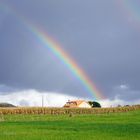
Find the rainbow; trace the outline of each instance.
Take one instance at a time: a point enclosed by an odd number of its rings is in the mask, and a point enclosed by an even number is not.
[[[58,44],[55,40],[56,39],[51,38],[45,31],[45,33],[41,31],[38,27],[35,26],[24,18],[24,17],[18,14],[12,9],[11,11],[11,6],[10,8],[10,12],[12,11],[12,15],[14,14],[25,26],[40,43],[41,41],[42,46],[48,48],[51,53],[56,56],[57,59],[63,63],[76,78],[80,81],[83,86],[88,92],[89,93],[93,96],[94,100],[96,100],[104,98],[104,96],[99,91],[96,86],[89,77],[83,69],[79,67],[75,60],[63,49],[62,49],[61,45]]]
[[[125,14],[126,16],[127,14],[127,19],[131,22],[129,23],[133,23],[133,25],[138,26],[140,29],[139,23],[140,25],[140,1],[136,1],[132,0],[134,1],[128,0],[119,0],[118,3],[119,1],[119,5]]]

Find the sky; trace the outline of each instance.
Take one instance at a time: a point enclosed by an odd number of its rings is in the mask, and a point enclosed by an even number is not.
[[[68,100],[78,99],[95,100],[95,96],[88,92],[82,84],[62,62],[37,38],[32,33],[29,28],[28,23],[47,34],[53,39],[59,43],[61,48],[65,50],[77,64],[81,69],[85,71],[88,76],[96,86],[97,88],[104,97],[97,99],[103,106],[134,104],[140,103],[140,62],[139,64],[140,56],[140,5],[139,0],[120,0],[116,1],[108,0],[105,1],[101,0],[49,0],[26,0],[22,1],[16,0],[0,0],[0,102],[9,102],[19,106],[40,106],[42,97],[43,96],[45,106],[62,106]]]

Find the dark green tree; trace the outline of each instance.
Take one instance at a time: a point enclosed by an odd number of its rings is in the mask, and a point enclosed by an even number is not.
[[[101,108],[101,107],[100,103],[99,103],[95,101],[89,101],[88,103],[93,107],[91,108],[97,107]]]
[[[0,107],[17,107],[13,105],[8,103],[0,103]]]

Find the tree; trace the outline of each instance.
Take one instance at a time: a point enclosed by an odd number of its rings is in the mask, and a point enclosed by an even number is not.
[[[17,107],[13,105],[8,103],[0,103],[0,107]]]
[[[99,103],[95,101],[89,101],[88,103],[93,107],[91,108],[97,107],[101,108],[101,107],[100,103]]]

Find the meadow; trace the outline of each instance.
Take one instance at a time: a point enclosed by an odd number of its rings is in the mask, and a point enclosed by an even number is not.
[[[95,109],[94,113],[89,113],[85,112],[85,109],[81,109],[84,113],[80,113],[79,109],[71,109],[73,110],[67,109],[51,109],[50,113],[44,113],[44,109],[40,108],[38,109],[43,111],[43,113],[35,111],[31,112],[31,109],[24,110],[24,113],[19,111],[16,113],[10,114],[7,109],[7,113],[2,113],[2,111],[6,111],[6,109],[0,109],[1,114],[0,117],[0,140],[94,140],[92,139],[101,140],[140,140],[140,111],[139,107],[137,108],[131,108],[127,111],[123,111],[127,108],[122,109],[116,108],[118,111],[110,112],[105,112],[106,110],[99,112],[100,109]],[[53,110],[57,110],[57,114],[55,114]],[[63,111],[67,112],[64,115]],[[73,112],[71,115],[72,110]],[[115,108],[112,109],[115,110]],[[61,110],[61,114],[60,111]]]

